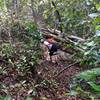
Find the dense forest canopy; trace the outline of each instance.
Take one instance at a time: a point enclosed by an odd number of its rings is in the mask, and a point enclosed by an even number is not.
[[[100,0],[0,0],[0,100],[47,100],[99,100],[100,98]],[[68,60],[61,60],[58,65],[53,64],[44,60],[43,56],[43,52],[42,47],[43,42],[48,35],[52,36],[56,40],[59,45],[61,50],[64,54],[64,57]]]

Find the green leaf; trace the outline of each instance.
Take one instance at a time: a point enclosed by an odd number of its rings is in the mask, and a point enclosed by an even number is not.
[[[97,85],[93,82],[88,82],[88,83],[95,92],[100,92],[100,86]]]
[[[96,28],[96,30],[100,30],[100,25],[97,25]]]
[[[32,98],[31,97],[27,97],[26,100],[32,100]]]
[[[85,51],[84,56],[89,55],[91,51],[90,50],[86,52]]]
[[[80,73],[77,75],[76,74],[76,78],[85,79],[87,81],[89,81],[94,78],[98,75],[100,75],[100,68],[96,68],[91,70],[90,70]]]
[[[92,96],[90,96],[91,100],[95,100],[96,99]]]
[[[93,46],[94,45],[94,41],[90,41],[92,42],[87,43],[87,46]]]
[[[0,100],[11,100],[11,96],[7,95],[6,97],[1,96],[3,97],[0,96]]]
[[[100,3],[98,4],[96,4],[96,8],[99,12],[100,10]]]

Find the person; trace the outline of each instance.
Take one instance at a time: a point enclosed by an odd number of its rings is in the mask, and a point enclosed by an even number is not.
[[[51,61],[54,63],[57,63],[57,58],[58,60],[57,54],[59,47],[56,42],[52,36],[46,36],[46,38],[44,42],[44,44],[47,48],[49,50],[43,51],[45,52],[45,56],[46,60]]]

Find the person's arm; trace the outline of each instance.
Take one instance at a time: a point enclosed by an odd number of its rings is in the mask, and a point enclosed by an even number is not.
[[[44,45],[48,46],[50,44],[46,41],[44,41]]]

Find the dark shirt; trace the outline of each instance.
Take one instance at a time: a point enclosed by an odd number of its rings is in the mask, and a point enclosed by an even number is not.
[[[55,55],[55,52],[57,52],[59,48],[58,44],[54,43],[53,42],[51,49],[49,49],[49,54],[50,56]]]

